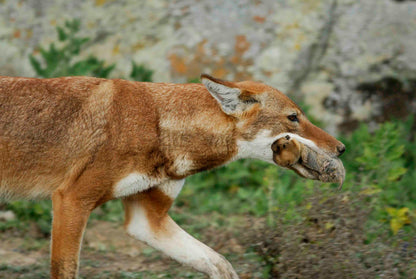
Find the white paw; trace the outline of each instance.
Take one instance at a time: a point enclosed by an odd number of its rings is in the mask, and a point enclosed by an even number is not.
[[[232,266],[223,256],[219,255],[218,259],[214,262],[209,271],[209,275],[211,279],[239,279],[239,277],[235,271]]]

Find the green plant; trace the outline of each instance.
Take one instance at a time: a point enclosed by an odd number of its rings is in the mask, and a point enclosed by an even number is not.
[[[124,212],[122,204],[120,200],[112,200],[102,205],[96,210],[93,213],[91,217],[93,219],[103,220],[115,222],[120,222],[122,221],[124,216]]]
[[[188,79],[188,83],[200,83],[201,81],[199,77],[196,77]]]
[[[48,264],[43,263],[41,264],[35,264],[23,266],[13,266],[5,264],[1,264],[0,267],[0,277],[3,278],[11,278],[34,279],[40,279],[49,277],[49,271],[44,267]]]
[[[348,151],[344,159],[345,164],[347,171],[347,177],[346,188],[351,191],[363,193],[367,195],[370,202],[370,206],[374,209],[372,217],[369,221],[377,223],[381,221],[396,225],[391,225],[391,230],[397,234],[398,226],[402,227],[410,222],[402,217],[400,221],[393,219],[399,215],[393,213],[400,209],[406,211],[413,212],[416,208],[416,188],[414,184],[416,176],[414,142],[410,137],[412,124],[412,120],[405,122],[387,122],[381,125],[375,130],[371,132],[367,126],[363,125],[348,138],[344,140],[347,146]]]
[[[49,235],[51,228],[52,215],[51,214],[51,202],[43,200],[44,201],[14,201],[7,204],[5,208],[12,210],[16,215],[20,222],[21,221],[35,221],[39,229],[45,236]],[[12,224],[19,225],[21,223],[17,224],[13,220]]]
[[[75,19],[71,21],[66,21],[64,27],[57,27],[57,29],[59,44],[51,43],[48,49],[44,49],[43,47],[39,47],[41,59],[39,59],[32,55],[29,56],[30,61],[38,76],[47,78],[51,77],[84,75],[107,78],[116,65],[114,64],[105,67],[105,62],[92,55],[82,60],[76,59],[82,50],[85,49],[85,45],[90,39],[85,37],[80,37],[76,34],[80,31],[80,21]]]
[[[136,81],[149,82],[153,81],[152,80],[153,71],[147,68],[143,65],[137,65],[133,60],[132,63],[132,70],[129,77]]]

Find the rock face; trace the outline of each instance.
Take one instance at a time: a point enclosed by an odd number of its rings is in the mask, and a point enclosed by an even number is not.
[[[5,221],[12,221],[16,219],[16,217],[13,211],[8,210],[6,211],[0,211],[0,221],[4,222]]]
[[[97,0],[93,1],[39,0],[28,1],[2,0],[0,6],[0,75],[35,76],[27,55],[38,52],[37,45],[47,46],[56,39],[55,26],[63,24],[66,19],[80,18],[83,27],[80,35],[91,37],[89,45],[80,55],[87,56],[92,53],[110,63],[118,63],[112,77],[126,77],[133,60],[154,70],[154,81],[184,82],[198,77],[201,72],[206,72],[218,77],[237,80],[248,79],[261,80],[291,95],[310,107],[309,113],[324,124],[330,132],[354,129],[360,121],[380,121],[394,117],[402,117],[416,111],[416,1],[372,0],[281,0],[257,1],[241,0],[235,1],[209,0],[165,0],[131,1]]]

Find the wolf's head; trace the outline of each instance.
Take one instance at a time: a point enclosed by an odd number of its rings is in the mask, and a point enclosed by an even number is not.
[[[340,161],[337,159],[345,150],[345,145],[321,129],[312,124],[298,105],[278,90],[262,83],[250,81],[236,82],[225,81],[203,74],[201,77],[202,82],[211,94],[218,102],[225,113],[235,118],[238,136],[238,158],[255,158],[274,163],[272,146],[275,141],[288,135],[302,143],[312,150],[330,160]],[[315,179],[320,179],[319,175],[307,165],[300,163],[292,167],[297,173],[305,177]]]

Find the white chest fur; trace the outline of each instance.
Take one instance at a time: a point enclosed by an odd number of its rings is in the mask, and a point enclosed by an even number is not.
[[[114,187],[113,194],[115,198],[125,197],[148,189],[159,184],[162,180],[149,177],[145,175],[135,172],[136,173],[131,173],[116,183]]]

